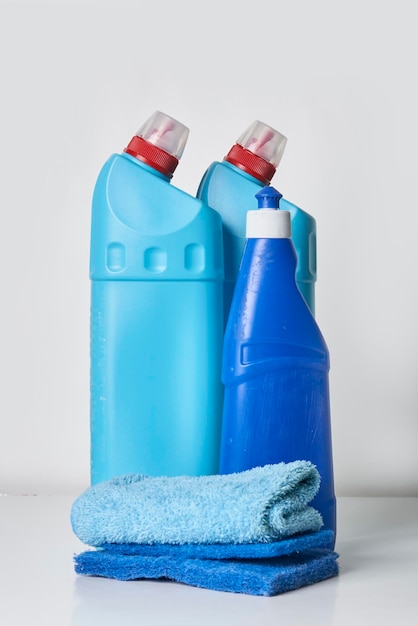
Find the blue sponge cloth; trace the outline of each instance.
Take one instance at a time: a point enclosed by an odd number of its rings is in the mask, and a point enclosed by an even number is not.
[[[245,559],[260,559],[277,557],[319,548],[327,548],[334,543],[334,533],[330,530],[321,530],[316,532],[299,535],[277,541],[266,543],[220,544],[182,544],[178,545],[168,544],[105,544],[101,547],[109,553],[128,555],[147,556],[168,556],[180,559],[188,558],[217,559],[223,560],[232,558]]]
[[[97,547],[107,544],[126,544],[133,543],[156,544],[221,544],[269,542],[299,533],[318,531],[323,524],[320,513],[308,505],[318,491],[320,479],[318,471],[308,460],[264,466],[233,474],[205,476],[148,477],[140,475],[127,475],[90,487],[74,502],[71,513],[72,529],[83,543]]]
[[[285,556],[262,559],[233,559],[221,560],[188,558],[180,559],[170,556],[155,556],[125,555],[101,550],[84,552],[75,558],[75,571],[80,574],[125,580],[148,579],[167,579],[194,586],[213,590],[257,595],[272,596],[318,582],[338,574],[337,554],[330,550],[319,549]]]

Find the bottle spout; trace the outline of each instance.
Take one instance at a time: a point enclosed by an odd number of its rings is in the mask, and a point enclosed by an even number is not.
[[[127,153],[157,170],[169,178],[171,178],[176,168],[183,153],[188,137],[189,129],[178,121],[162,112],[156,111],[141,127],[125,149]]]
[[[283,155],[287,142],[287,138],[278,131],[264,123],[257,120],[243,133],[237,141],[239,145],[255,154],[277,168]]]
[[[279,209],[280,199],[282,198],[282,194],[273,187],[271,186],[264,186],[259,192],[255,194],[258,202],[258,208],[263,209]]]
[[[262,122],[257,120],[238,138],[235,144],[224,159],[257,179],[265,185],[269,184],[282,157],[287,141],[286,137],[273,128]]]
[[[290,212],[279,210],[279,205],[282,195],[273,186],[266,186],[254,195],[258,201],[259,209],[247,211],[246,226],[246,238],[291,239],[291,225]]]

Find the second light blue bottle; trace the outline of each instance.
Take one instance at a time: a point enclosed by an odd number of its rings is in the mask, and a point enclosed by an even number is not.
[[[221,363],[223,332],[222,315],[223,250],[221,218],[212,208],[169,183],[184,148],[189,130],[169,116],[157,111],[142,127],[122,153],[112,155],[102,168],[95,187],[92,211],[90,273],[91,281],[91,483],[97,483],[121,474],[138,473],[150,475],[210,474],[217,473],[222,406]]]
[[[221,162],[213,162],[202,177],[196,196],[220,213],[223,221],[225,272],[224,295],[224,320],[226,324],[245,243],[246,210],[256,208],[255,194],[265,185],[269,184],[281,160],[287,140],[281,133],[261,121],[255,121],[239,138]],[[316,223],[313,217],[295,205],[283,198],[281,202],[281,209],[290,211],[292,227],[292,239],[296,250],[297,258],[296,280],[299,289],[313,314],[315,314],[316,248]]]

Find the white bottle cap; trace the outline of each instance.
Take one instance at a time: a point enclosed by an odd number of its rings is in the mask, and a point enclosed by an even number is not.
[[[278,209],[259,209],[257,210],[251,210],[247,211],[246,226],[246,238],[291,238],[291,225],[290,212]]]

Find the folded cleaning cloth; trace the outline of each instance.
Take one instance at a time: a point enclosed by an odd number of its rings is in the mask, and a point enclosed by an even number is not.
[[[227,544],[269,542],[299,533],[318,531],[323,524],[320,513],[308,505],[318,491],[320,480],[319,473],[313,464],[306,460],[264,466],[233,474],[205,476],[148,477],[141,475],[126,475],[90,487],[74,502],[71,512],[71,519],[73,530],[80,540],[89,545],[142,543],[147,544]]]
[[[164,578],[197,587],[221,591],[258,595],[271,596],[313,584],[338,574],[337,553],[330,550],[314,550],[296,554],[268,559],[224,560],[198,559],[180,559],[169,556],[150,557],[135,555],[126,555],[109,552],[105,550],[83,552],[75,558],[75,571],[79,574],[112,578],[119,580],[156,579]]]
[[[215,544],[102,544],[101,549],[114,554],[146,556],[168,556],[180,559],[190,558],[213,559],[257,559],[277,557],[319,548],[329,548],[334,542],[334,533],[330,530],[321,530],[316,532],[307,533],[265,543]]]

